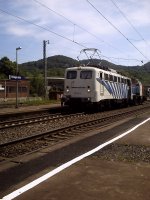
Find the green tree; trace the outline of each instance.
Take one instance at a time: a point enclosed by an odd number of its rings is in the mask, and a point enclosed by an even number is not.
[[[30,93],[33,97],[34,96],[44,96],[44,82],[43,75],[38,73],[39,72],[34,72],[33,76],[32,76],[31,80],[30,84],[31,82]]]
[[[10,59],[6,57],[2,57],[4,58],[1,58],[0,63],[0,71],[1,77],[6,78],[8,78],[9,75],[11,75],[15,74],[16,68],[16,63],[9,60]]]

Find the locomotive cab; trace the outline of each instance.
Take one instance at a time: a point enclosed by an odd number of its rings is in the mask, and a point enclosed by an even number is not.
[[[96,71],[91,67],[83,67],[79,66],[81,67],[67,68],[65,74],[65,81],[64,90],[63,101],[65,105],[78,105],[78,106],[82,104],[83,105],[88,104],[92,102],[96,101],[96,91],[95,93],[96,88],[96,84],[93,80],[97,79],[96,78]]]

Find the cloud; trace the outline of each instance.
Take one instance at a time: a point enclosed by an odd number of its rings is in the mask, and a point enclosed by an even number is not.
[[[124,57],[129,54],[139,56],[139,54],[117,30],[93,8],[90,5],[86,0],[50,0],[52,1],[44,0],[37,0],[45,6],[41,6],[40,4],[33,0],[28,1],[24,0],[10,0],[5,2],[0,1],[0,8],[5,10],[32,23],[37,24],[36,26],[14,17],[3,13],[1,13],[0,26],[0,33],[4,33],[13,35],[17,42],[18,37],[24,39],[32,38],[32,42],[37,44],[37,42],[41,43],[42,40],[49,39],[52,43],[51,48],[52,52],[61,52],[69,56],[77,55],[76,54],[82,47],[74,43],[77,42],[85,46],[99,48],[105,55],[109,56],[114,55]],[[147,39],[149,38],[149,24],[150,12],[149,14],[150,7],[149,0],[138,1],[136,0],[128,0],[124,1],[120,0],[113,0],[124,13],[131,22],[141,33],[146,35]],[[141,40],[137,34],[121,14],[110,0],[89,0],[113,25],[130,39]],[[132,41],[139,48],[143,51],[145,49],[143,41],[141,46],[138,42]],[[117,54],[116,48],[122,50]],[[73,41],[69,42],[66,38]],[[44,27],[43,29],[39,27],[38,26]]]

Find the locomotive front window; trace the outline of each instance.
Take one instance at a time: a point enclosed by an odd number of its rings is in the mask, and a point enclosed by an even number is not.
[[[77,71],[67,71],[67,75],[66,78],[69,79],[76,79],[77,75]]]
[[[81,71],[80,74],[80,78],[83,79],[91,79],[92,77],[92,71]]]

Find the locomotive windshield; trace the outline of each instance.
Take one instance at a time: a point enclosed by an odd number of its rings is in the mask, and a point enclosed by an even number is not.
[[[76,79],[77,75],[77,71],[67,71],[67,73],[66,78],[69,79]]]
[[[92,77],[92,71],[85,70],[87,71],[81,71],[80,74],[80,78],[83,79],[91,79]]]

